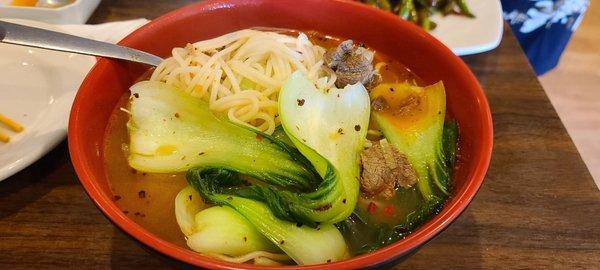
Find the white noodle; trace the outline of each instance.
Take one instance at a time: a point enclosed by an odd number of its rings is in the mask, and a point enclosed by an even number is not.
[[[298,70],[305,72],[310,80],[319,88],[325,90],[334,86],[336,77],[333,71],[324,65],[323,57],[326,49],[312,44],[306,35],[301,33],[296,37],[274,32],[266,32],[250,29],[244,29],[212,39],[189,44],[183,48],[173,48],[172,57],[165,59],[154,71],[149,80],[163,82],[181,89],[208,102],[211,109],[226,113],[231,121],[271,134],[279,122],[277,118],[278,113],[277,102],[279,91],[286,79],[294,72]],[[244,80],[244,86],[239,86]]]
[[[272,253],[264,251],[255,251],[237,257],[233,257],[226,255],[215,253],[203,253],[204,255],[215,258],[225,261],[235,263],[244,263],[249,261],[254,260],[256,264],[261,264],[261,266],[263,262],[287,262],[291,261],[291,258],[285,254],[280,254]],[[259,258],[265,258],[270,260],[262,260]]]

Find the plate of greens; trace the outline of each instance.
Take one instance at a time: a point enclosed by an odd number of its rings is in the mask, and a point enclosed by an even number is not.
[[[503,32],[502,8],[500,1],[496,0],[359,0],[362,2],[393,13],[404,19],[416,23],[447,46],[456,54],[461,56],[480,53],[494,49],[499,45]]]

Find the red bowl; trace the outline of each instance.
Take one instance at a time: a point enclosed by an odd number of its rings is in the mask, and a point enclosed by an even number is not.
[[[460,125],[460,160],[453,177],[453,193],[441,212],[404,239],[371,253],[326,265],[334,269],[376,267],[396,262],[426,243],[452,223],[467,207],[482,183],[490,160],[493,136],[491,114],[486,98],[476,79],[467,66],[446,47],[421,29],[390,14],[355,2],[338,0],[323,1],[317,0],[215,0],[189,5],[160,17],[128,36],[119,44],[164,56],[169,55],[172,47],[183,47],[186,43],[215,37],[235,30],[258,26],[288,28],[302,30],[314,30],[334,36],[355,39],[403,63],[429,84],[442,80],[447,88],[448,110]],[[110,115],[121,96],[145,70],[144,66],[107,59],[99,59],[82,84],[78,92],[71,111],[68,134],[71,158],[79,178],[87,193],[101,211],[119,228],[151,249],[183,263],[213,269],[219,268],[232,269],[241,268],[260,269],[265,267],[229,263],[203,256],[160,239],[124,215],[112,200],[113,196],[106,176],[103,158],[104,133]],[[300,266],[303,269],[317,269],[324,265]]]

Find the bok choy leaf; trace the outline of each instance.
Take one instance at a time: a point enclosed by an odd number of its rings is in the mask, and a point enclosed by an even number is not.
[[[276,217],[280,219],[296,222],[313,227],[320,223],[335,223],[343,220],[351,214],[355,207],[359,191],[359,156],[365,140],[370,110],[369,97],[365,88],[360,84],[348,86],[343,89],[332,88],[327,91],[320,91],[301,72],[295,72],[288,80],[280,92],[280,114],[283,128],[291,141],[297,148],[313,165],[323,179],[314,192],[300,193],[279,189],[266,185],[256,185],[218,191],[220,193],[252,199],[266,203]],[[213,185],[218,185],[215,176],[198,178],[204,179],[199,187],[202,195],[212,203],[230,205],[229,201],[213,195],[209,190],[218,190]],[[196,167],[197,175],[209,175],[214,171],[207,167]],[[218,177],[225,177],[226,173],[220,171]],[[232,171],[228,177],[237,177]],[[225,167],[221,169],[229,170]]]
[[[219,117],[209,110],[208,105],[203,101],[166,84],[159,82],[142,81],[131,87],[131,98],[130,107],[131,117],[128,123],[130,142],[128,161],[131,167],[139,171],[161,173],[182,172],[194,167],[213,168],[225,168],[245,174],[275,185],[306,190],[313,189],[321,181],[306,159],[294,148],[265,134],[238,125]]]
[[[188,181],[206,202],[222,206],[229,206],[239,214],[254,228],[299,264],[323,263],[340,260],[348,256],[348,250],[343,237],[332,223],[353,211],[358,191],[358,178],[353,178],[357,187],[353,190],[341,180],[333,162],[350,168],[358,170],[358,152],[362,146],[366,130],[350,134],[355,139],[338,142],[356,144],[349,150],[342,150],[339,157],[345,156],[355,161],[353,168],[350,162],[328,161],[315,152],[308,160],[288,142],[283,141],[286,136],[278,135],[280,139],[236,125],[212,113],[205,103],[165,84],[153,82],[141,82],[132,87],[131,118],[128,126],[131,140],[129,164],[137,170],[152,172],[175,172],[188,170],[187,177]],[[351,92],[361,91],[363,104],[345,104],[347,111],[337,115],[351,118],[364,127],[368,124],[368,97],[363,86],[359,85],[345,89]],[[187,218],[178,218],[183,232],[192,235],[196,232],[197,217],[202,211],[192,218],[190,214],[198,209],[191,205],[181,204],[183,213],[188,213]],[[239,175],[251,176],[260,182],[250,187]],[[323,212],[328,214],[313,220],[306,209],[316,212]],[[320,163],[325,165],[319,174],[312,165]],[[332,89],[332,93],[345,95],[344,91]],[[306,80],[305,76],[296,76],[296,80]],[[304,145],[302,154],[311,150]],[[325,180],[318,184],[321,174]],[[356,105],[363,110],[351,108]],[[316,119],[306,119],[307,123]],[[298,86],[292,82],[290,87]]]
[[[207,209],[201,197],[192,186],[188,186],[180,191],[175,200],[175,212],[178,224],[186,237],[188,246],[194,251],[202,253],[210,253],[223,254],[234,257],[244,255],[254,251],[281,252],[278,248],[261,234],[242,216],[230,207],[224,207],[214,206]]]
[[[436,200],[442,197],[447,197],[450,192],[452,168],[447,165],[454,160],[456,140],[458,135],[456,126],[451,124],[447,126],[448,134],[444,139],[444,127],[446,111],[446,96],[443,82],[438,83],[425,87],[414,86],[406,83],[394,84],[381,84],[372,90],[371,94],[374,101],[380,103],[381,109],[373,111],[373,117],[386,139],[399,150],[399,152],[405,155],[417,173],[419,179],[417,185],[423,197],[427,200]],[[450,159],[446,155],[451,155]]]
[[[243,182],[236,173],[223,169],[193,169],[188,171],[187,178],[189,182],[200,194],[204,198],[213,203],[233,208],[263,235],[294,260],[297,264],[317,264],[341,260],[349,256],[345,240],[337,228],[330,224],[324,224],[314,228],[297,223],[282,220],[273,214],[273,210],[267,205],[259,201],[228,194],[228,190],[234,190]]]
[[[333,224],[347,218],[355,208],[359,190],[359,154],[362,149],[366,134],[370,110],[369,98],[365,88],[359,84],[340,89],[331,89],[327,92],[318,90],[302,73],[294,73],[280,92],[280,113],[283,127],[288,138],[308,160],[312,163],[323,179],[315,191],[307,193],[297,193],[266,185],[241,186],[240,173],[224,168],[207,168],[199,167],[189,170],[187,176],[189,183],[210,203],[232,207],[249,221],[263,234],[299,264],[309,264],[336,261],[348,257],[348,251],[344,238]]]

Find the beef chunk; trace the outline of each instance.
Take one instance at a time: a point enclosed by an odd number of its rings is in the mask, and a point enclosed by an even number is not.
[[[380,82],[381,78],[374,68],[372,63],[374,56],[374,52],[359,46],[354,46],[352,40],[346,40],[334,49],[330,50],[325,54],[324,59],[327,66],[334,70],[337,76],[336,85],[339,89],[340,88],[360,82],[367,88],[372,88]]]
[[[380,195],[388,200],[393,196],[395,188],[399,186],[406,188],[410,187],[416,183],[418,179],[415,171],[410,164],[405,156],[399,152],[396,148],[389,144],[384,139],[380,142],[374,142],[372,147],[365,149],[361,154],[362,175],[361,176],[361,190],[365,196],[370,197]]]
[[[381,96],[378,96],[372,101],[371,106],[372,110],[375,111],[381,111],[386,109],[389,107],[387,102],[385,98]]]

